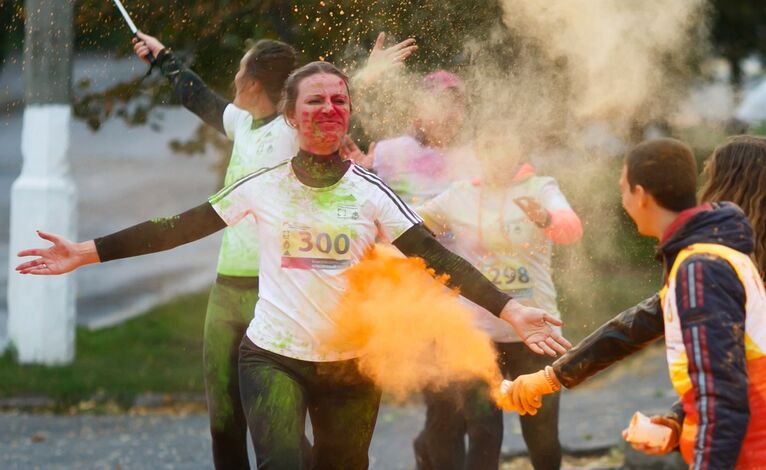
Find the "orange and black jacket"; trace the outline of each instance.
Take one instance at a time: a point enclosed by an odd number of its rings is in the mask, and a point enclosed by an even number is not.
[[[725,260],[697,258],[701,278],[695,283],[697,303],[679,302],[678,311],[684,336],[692,340],[694,332],[704,331],[704,338],[688,347],[701,348],[698,356],[690,355],[690,369],[695,388],[715,392],[701,397],[695,402],[696,412],[703,412],[710,425],[697,445],[706,450],[704,462],[695,462],[694,468],[734,468],[751,419],[748,396],[748,377],[744,346],[745,314],[742,283]],[[654,295],[620,314],[602,326],[552,365],[556,374],[565,387],[572,388],[597,372],[645,347],[665,335],[665,325],[659,295]],[[732,204],[723,203],[696,208],[685,216],[658,248],[658,257],[664,262],[666,277],[680,250],[697,243],[720,244],[747,254],[753,251],[752,228],[741,210]],[[670,416],[683,422],[684,409],[677,402]],[[689,293],[680,292],[679,299]]]

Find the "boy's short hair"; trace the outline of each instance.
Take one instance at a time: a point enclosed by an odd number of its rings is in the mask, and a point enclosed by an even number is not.
[[[697,165],[692,151],[687,145],[680,141],[668,138],[650,140],[640,144],[632,149],[625,158],[626,174],[627,181],[632,192],[636,185],[641,185],[647,192],[653,196],[658,205],[668,210],[679,212],[696,206]]]

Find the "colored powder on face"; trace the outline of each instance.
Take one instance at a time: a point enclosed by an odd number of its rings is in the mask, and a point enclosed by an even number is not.
[[[401,401],[411,394],[426,389],[441,389],[457,381],[479,379],[488,383],[491,390],[498,390],[501,379],[492,342],[489,337],[474,326],[471,314],[458,299],[456,293],[445,287],[446,276],[436,277],[420,258],[405,258],[394,248],[378,245],[364,256],[363,260],[345,272],[349,284],[338,308],[337,327],[324,342],[330,349],[340,350],[360,350],[359,368],[362,374],[370,378],[383,390]]]

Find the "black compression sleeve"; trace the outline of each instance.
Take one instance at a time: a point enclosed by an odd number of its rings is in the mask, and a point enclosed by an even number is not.
[[[169,80],[182,105],[194,113],[206,123],[214,127],[220,132],[225,134],[223,119],[224,110],[231,103],[209,89],[202,79],[191,70],[183,66],[170,49],[165,48],[158,54],[157,61],[164,76]]]
[[[501,291],[474,267],[464,259],[448,250],[439,243],[425,226],[419,224],[412,227],[394,241],[393,245],[407,256],[417,256],[423,258],[428,266],[433,269],[439,274],[446,274],[450,276],[447,284],[451,287],[458,288],[463,296],[486,309],[498,317],[503,308],[511,297]]]
[[[100,261],[102,262],[164,251],[205,237],[222,229],[227,225],[208,202],[175,216],[148,221],[109,235],[94,240]]]
[[[659,294],[655,295],[624,311],[600,327],[551,365],[559,381],[567,388],[572,388],[603,369],[644,348],[652,342],[664,335],[664,322]]]

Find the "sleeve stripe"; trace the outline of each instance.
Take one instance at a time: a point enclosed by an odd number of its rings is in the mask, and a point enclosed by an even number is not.
[[[696,308],[697,304],[696,299],[697,299],[696,294],[695,271],[695,263],[689,263],[687,271],[687,285],[689,290],[688,293],[688,297],[690,304],[690,308]]]
[[[353,169],[354,173],[377,187],[390,198],[410,222],[416,225],[424,221],[413,211],[389,188],[383,182],[376,178],[371,177],[367,174],[357,171],[358,167],[355,165]]]
[[[704,285],[702,280],[703,270],[704,265],[700,262],[696,262],[695,275],[695,283],[696,299],[696,303],[698,307],[704,307]]]
[[[354,168],[353,169],[354,173],[380,188],[385,193],[390,197],[409,220],[416,224],[423,222],[423,219],[416,213],[393,192],[382,180],[375,175],[354,164]]]
[[[700,401],[697,405],[699,416],[699,421],[694,452],[694,469],[703,470],[709,466],[710,452],[714,423],[714,393],[712,380],[708,380],[706,372],[710,368],[710,364],[705,336],[706,332],[704,326],[694,326],[686,337],[687,342],[691,342],[692,357],[690,363],[690,375],[699,391]]]
[[[286,160],[274,166],[262,168],[241,178],[230,185],[223,188],[208,199],[211,204],[215,204],[228,195],[238,187],[250,180],[254,178],[284,165],[290,161]]]

